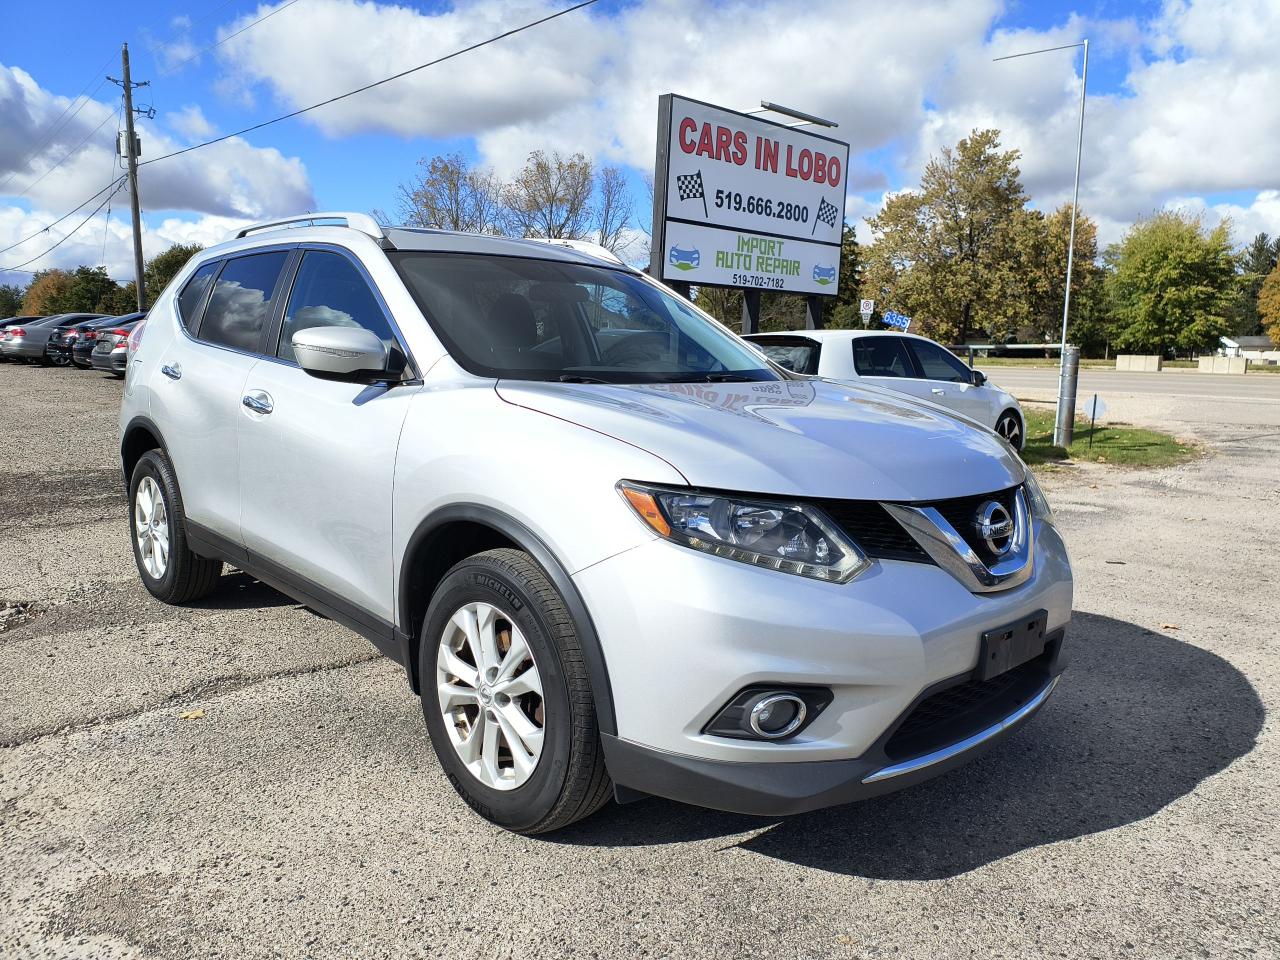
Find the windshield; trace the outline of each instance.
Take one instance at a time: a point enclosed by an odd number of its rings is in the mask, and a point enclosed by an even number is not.
[[[607,268],[535,259],[404,251],[389,256],[430,323],[452,355],[467,370],[478,375],[512,379],[578,382],[634,383],[780,380],[783,375],[768,366],[761,356],[681,298],[639,275]]]

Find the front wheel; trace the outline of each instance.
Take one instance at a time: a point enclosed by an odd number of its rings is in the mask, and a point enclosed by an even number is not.
[[[1022,450],[1024,441],[1024,433],[1021,419],[1012,409],[1002,413],[995,426],[996,432],[1012,445],[1017,450]]]
[[[468,805],[491,822],[518,833],[533,834],[556,830],[591,814],[608,800],[609,788],[588,673],[571,615],[543,570],[526,553],[497,548],[455,564],[437,588],[425,617],[419,646],[422,707],[434,750],[447,777]]]

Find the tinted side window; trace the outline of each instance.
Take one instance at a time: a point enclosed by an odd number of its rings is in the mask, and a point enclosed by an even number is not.
[[[914,370],[901,339],[897,337],[867,336],[853,339],[852,344],[855,370],[861,376],[896,377],[908,378],[914,376]]]
[[[287,305],[277,351],[278,357],[297,362],[291,340],[294,333],[310,328],[330,326],[363,327],[382,339],[390,352],[398,351],[398,343],[376,298],[358,269],[343,256],[331,252],[311,251],[304,254]]]
[[[196,313],[221,262],[215,261],[199,267],[185,285],[177,300],[179,315],[184,325],[190,330],[196,318]]]
[[[972,379],[968,367],[947,350],[931,342],[915,340],[908,341],[919,363],[924,379],[969,383]]]
[[[754,342],[770,360],[786,369],[799,374],[817,374],[821,345],[814,341],[790,340],[760,340]]]
[[[269,317],[271,294],[289,254],[286,250],[229,259],[217,279],[198,331],[200,339],[249,352],[259,352],[262,330]]]

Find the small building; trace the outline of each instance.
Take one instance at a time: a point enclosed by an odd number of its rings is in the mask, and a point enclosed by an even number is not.
[[[1280,363],[1280,349],[1273,344],[1268,336],[1248,336],[1220,337],[1219,355],[1229,357],[1242,357],[1259,364],[1273,364]]]

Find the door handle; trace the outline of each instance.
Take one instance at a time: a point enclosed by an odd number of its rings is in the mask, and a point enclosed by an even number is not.
[[[273,404],[269,396],[263,392],[257,390],[257,392],[245,395],[242,399],[242,405],[247,408],[257,413],[264,415],[270,414],[273,410]]]
[[[181,379],[182,373],[180,364],[176,363],[172,365],[163,365],[160,370],[165,376],[175,381]]]
[[[941,396],[945,394],[945,390],[940,388],[932,388],[931,390],[932,394]]]

